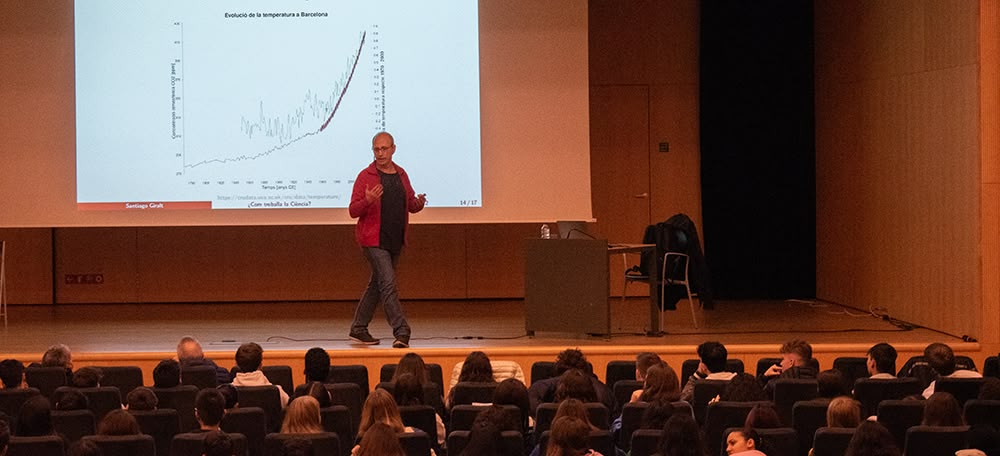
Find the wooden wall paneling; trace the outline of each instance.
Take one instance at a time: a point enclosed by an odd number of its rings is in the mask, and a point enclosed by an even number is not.
[[[965,0],[925,0],[924,53],[925,68],[929,70],[947,68],[962,65],[975,65],[979,60],[978,41],[980,8],[978,2]]]
[[[466,236],[464,225],[415,225],[411,224],[407,246],[401,257],[398,272],[398,281],[401,297],[405,299],[467,299],[467,283]]]
[[[978,3],[980,8],[979,37],[979,103],[980,109],[979,128],[981,168],[981,245],[982,295],[981,326],[978,337],[981,342],[1000,345],[1000,0],[982,0]]]
[[[465,226],[468,298],[524,298],[524,272],[525,264],[524,239],[538,237],[540,228],[539,224],[487,224]]]
[[[47,228],[2,228],[0,232],[0,240],[6,241],[6,274],[8,305],[29,304],[53,304],[52,269],[52,230]]]
[[[137,302],[138,273],[137,268],[137,228],[61,228],[55,230],[55,303],[112,303]],[[65,279],[66,274],[96,274],[103,274],[103,284],[68,284]]]
[[[672,85],[657,85],[650,87],[649,117],[650,193],[650,222],[662,221],[677,213],[684,213],[690,216],[703,237],[701,206],[699,111],[698,84],[676,84]],[[669,152],[659,152],[659,142],[669,142]]]
[[[208,302],[225,301],[227,297],[225,285],[229,260],[226,250],[226,238],[233,235],[229,228],[211,227],[149,227],[139,229],[138,256],[139,288],[137,292],[139,302]],[[268,250],[258,245],[254,250],[263,256]],[[255,245],[248,242],[248,247]]]

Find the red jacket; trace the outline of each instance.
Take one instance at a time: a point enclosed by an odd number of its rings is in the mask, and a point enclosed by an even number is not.
[[[363,247],[378,247],[380,239],[381,200],[369,204],[366,199],[366,189],[380,184],[380,177],[374,161],[368,167],[361,171],[355,181],[349,208],[349,213],[352,218],[359,218],[356,228],[356,241]],[[417,199],[404,169],[398,165],[394,165],[404,188],[407,211],[405,218],[408,225],[408,214],[418,212],[423,209],[423,204]],[[406,238],[406,232],[404,232],[404,246]]]

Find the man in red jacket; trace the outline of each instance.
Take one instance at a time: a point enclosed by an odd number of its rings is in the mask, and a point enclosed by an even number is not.
[[[405,171],[391,160],[396,148],[393,137],[388,132],[379,132],[372,139],[373,163],[360,172],[354,184],[349,210],[350,216],[358,219],[355,235],[372,270],[370,281],[356,309],[349,336],[351,340],[361,344],[374,345],[380,342],[368,332],[368,325],[372,319],[376,305],[381,303],[388,322],[392,326],[395,339],[393,348],[409,348],[410,329],[402,309],[397,291],[395,270],[402,248],[405,244],[409,213],[416,213],[423,209],[426,199],[424,194],[415,194]]]

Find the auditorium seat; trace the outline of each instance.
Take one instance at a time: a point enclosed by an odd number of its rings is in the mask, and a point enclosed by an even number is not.
[[[621,409],[625,404],[629,403],[634,392],[643,388],[644,383],[636,380],[620,380],[613,384],[614,385],[609,384],[612,388],[612,390],[618,410],[614,411],[614,415],[620,415]]]
[[[62,437],[55,435],[47,435],[49,436],[27,437],[11,436],[8,446],[6,456],[65,456],[65,442]]]
[[[833,363],[833,368],[841,372],[846,380],[847,385],[854,385],[858,378],[865,378],[870,376],[867,365],[868,357],[836,357]]]
[[[697,370],[701,362],[701,359],[687,359],[682,363],[681,376],[680,380],[682,389],[690,379],[690,378]],[[736,373],[744,373],[746,367],[741,359],[727,359],[725,371]]]
[[[694,386],[693,401],[692,406],[695,417],[699,424],[704,425],[706,416],[707,406],[712,399],[721,394],[725,387],[730,382],[727,380],[704,380],[697,382]]]
[[[636,380],[636,364],[635,360],[611,360],[606,364],[605,384],[611,386],[622,380]]]
[[[123,401],[132,390],[143,385],[143,374],[140,366],[100,366],[102,374],[100,382],[100,386],[117,386]]]
[[[268,456],[280,456],[284,454],[283,447],[285,441],[292,439],[303,439],[311,441],[315,455],[331,455],[342,454],[341,445],[351,445],[347,442],[342,442],[336,434],[328,432],[321,433],[289,433],[285,434],[277,433],[268,433],[265,439],[264,454]]]
[[[404,451],[407,456],[429,456],[431,451],[432,446],[430,438],[427,433],[418,430],[411,432],[405,432],[397,434],[401,445]]]
[[[216,388],[218,385],[217,371],[215,366],[208,365],[181,367],[181,384],[194,386],[199,390],[207,388]]]
[[[938,379],[935,383],[935,392],[947,392],[953,395],[956,399],[962,408],[967,401],[978,398],[980,388],[986,382],[984,378],[945,378]]]
[[[158,408],[160,409],[143,411],[133,410],[128,411],[136,420],[142,433],[153,437],[157,456],[168,456],[170,452],[170,448],[171,442],[174,436],[180,433],[180,420],[176,410],[167,408]]]
[[[221,420],[220,427],[224,432],[241,434],[246,437],[249,456],[263,456],[264,442],[267,433],[268,435],[266,416],[264,410],[259,407],[245,407],[241,406],[227,411]]]
[[[89,410],[72,410],[68,411],[56,410],[52,410],[51,415],[52,426],[55,431],[66,438],[68,444],[72,444],[83,437],[89,435],[94,435],[96,432],[96,420],[93,412]]]
[[[982,373],[984,377],[993,377],[1000,378],[1000,358],[997,356],[989,356],[984,360],[983,369]]]
[[[437,384],[424,384],[424,403],[433,407],[438,414],[443,417],[446,413],[442,396],[438,394],[439,388]],[[382,389],[386,391],[391,395],[394,394],[394,383],[385,381],[377,384],[375,389]]]
[[[884,400],[898,400],[909,396],[921,394],[924,388],[918,379],[906,377],[887,379],[880,379],[862,378],[855,383],[854,396],[860,403],[863,418],[877,414],[879,403]]]
[[[471,430],[476,417],[480,412],[494,406],[492,405],[466,405],[458,405],[452,408],[449,424],[449,431],[459,430],[466,431]],[[522,421],[520,409],[513,405],[503,405],[502,407],[512,418],[513,422],[521,423]]]
[[[322,427],[323,426],[325,432],[332,432],[336,434],[340,440],[349,444],[341,445],[341,456],[349,456],[351,448],[350,443],[355,441],[355,437],[351,420],[351,412],[346,406],[340,405],[333,406],[320,409]]]
[[[967,440],[968,426],[928,426],[918,425],[907,429],[903,454],[907,456],[930,456],[953,455],[959,450],[967,447]]]
[[[444,393],[443,386],[443,371],[441,365],[437,363],[426,363],[427,374],[427,379],[431,382],[436,385],[438,395],[443,397]],[[396,370],[397,364],[383,364],[380,369],[380,382],[390,382]]]
[[[745,424],[746,418],[752,408],[758,404],[764,404],[773,405],[772,401],[746,402],[718,401],[707,405],[704,428],[707,447],[711,455],[719,454],[721,450],[720,444],[723,440],[723,433],[726,429],[734,427],[741,427]]]
[[[266,418],[266,424],[269,432],[278,432],[281,426],[283,411],[280,395],[277,386],[271,385],[267,386],[243,386],[237,387],[240,407],[259,407],[264,411]]]
[[[64,367],[27,367],[24,372],[26,382],[29,387],[37,388],[46,398],[51,398],[53,393],[57,388],[68,384],[67,371]]]
[[[170,442],[169,456],[200,456],[204,455],[204,440],[207,433],[199,432],[183,433],[175,435]],[[227,433],[233,445],[233,452],[235,456],[249,456],[248,441],[246,437],[239,433]]]
[[[432,442],[432,448],[437,446],[438,439],[437,430],[437,416],[434,408],[428,405],[412,405],[410,406],[399,406],[398,408],[404,425],[425,432]]]
[[[556,377],[559,374],[557,374],[555,362],[549,361],[537,361],[532,364],[530,374],[529,385],[545,379]]]
[[[794,404],[793,409],[793,428],[795,428],[799,438],[799,452],[801,456],[805,456],[813,444],[814,435],[817,430],[827,425],[826,414],[830,399],[824,398],[819,398],[808,401],[801,401]]]
[[[452,394],[452,406],[463,404],[484,403],[492,403],[494,393],[498,385],[496,382],[459,382],[453,387],[453,391],[448,394]]]
[[[64,391],[74,389],[86,396],[88,403],[88,409],[93,412],[96,421],[99,422],[108,412],[122,408],[122,400],[118,388],[111,386],[107,387],[77,388],[66,386],[56,389],[52,396],[58,396]]]
[[[190,385],[180,385],[180,386],[169,388],[151,388],[158,400],[158,407],[173,409],[177,411],[180,422],[180,432],[186,432],[193,431],[199,427],[198,423],[194,414],[194,404],[196,395],[198,391],[197,387]]]
[[[763,448],[768,456],[799,456],[797,433],[794,428],[788,427],[782,427],[780,428],[759,428],[755,429],[761,439],[757,449]],[[722,433],[720,445],[723,450],[726,448],[726,440],[729,433],[743,429],[743,425],[728,428]]]
[[[592,430],[588,438],[588,447],[603,455],[612,455],[616,454],[615,450],[614,441],[609,430]],[[539,436],[538,440],[539,454],[544,455],[546,454],[548,442],[551,432],[550,430],[546,430]]]
[[[501,442],[502,450],[498,453],[503,455],[524,456],[524,438],[520,432],[510,430],[501,432]],[[447,440],[448,453],[454,455],[461,455],[468,444],[470,435],[470,430],[457,430],[449,433]]]
[[[893,436],[899,448],[903,448],[905,443],[906,435],[907,430],[911,427],[919,425],[922,421],[925,401],[921,400],[883,400],[878,407],[878,422],[884,425]]]
[[[0,411],[12,418],[16,417],[22,405],[30,398],[41,394],[39,389],[33,387],[22,389],[0,389]]]
[[[149,456],[155,454],[155,443],[153,437],[143,434],[133,435],[116,436],[104,435],[86,436],[82,440],[94,442],[101,450],[103,455],[124,456]]]
[[[631,450],[631,440],[633,433],[641,427],[643,415],[649,407],[649,403],[643,402],[637,402],[633,403],[626,403],[622,410],[621,417],[621,427],[618,437],[617,446],[627,452]]]
[[[631,445],[630,456],[651,456],[659,452],[658,443],[663,434],[663,430],[635,430],[630,439]]]
[[[361,395],[361,400],[362,404],[366,400],[370,391],[369,374],[366,365],[331,365],[329,375],[326,382],[331,384],[342,383],[353,383],[358,386],[358,390]]]
[[[541,403],[536,411],[535,434],[549,430],[559,405],[556,403]],[[609,411],[603,403],[595,402],[585,404],[591,424],[599,429],[610,429],[610,424]]]
[[[818,383],[816,379],[803,379],[779,378],[771,381],[774,388],[774,393],[773,397],[776,410],[784,425],[791,427],[793,423],[793,408],[795,403],[799,401],[808,401],[816,398],[818,394]]]
[[[814,452],[812,456],[842,456],[845,454],[850,441],[853,438],[856,428],[838,428],[820,427],[814,434],[812,448]],[[803,454],[802,447],[799,454]],[[808,452],[807,448],[804,452]]]
[[[291,367],[286,365],[266,365],[261,367],[261,371],[269,381],[274,385],[280,386],[290,397],[294,397],[294,385]]]
[[[964,416],[966,424],[970,426],[974,426],[982,424],[987,424],[992,426],[996,429],[1000,429],[1000,400],[987,400],[973,399],[966,402],[964,408]]]
[[[363,404],[362,402],[367,395],[361,392],[358,383],[342,382],[340,383],[331,383],[325,384],[326,390],[330,393],[332,404],[345,406],[349,409],[351,413],[352,435],[356,435],[359,428]]]

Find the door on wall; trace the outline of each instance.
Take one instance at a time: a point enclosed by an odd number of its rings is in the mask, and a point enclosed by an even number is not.
[[[610,243],[640,243],[645,227],[650,224],[650,170],[649,119],[649,88],[645,86],[592,86],[590,91],[591,178],[593,211],[597,222],[594,231],[598,237],[607,238]],[[623,264],[620,255],[609,258],[610,290],[613,296],[619,295],[623,285]],[[648,294],[648,288],[632,286],[628,294]],[[629,264],[638,264],[638,257],[629,258]]]

